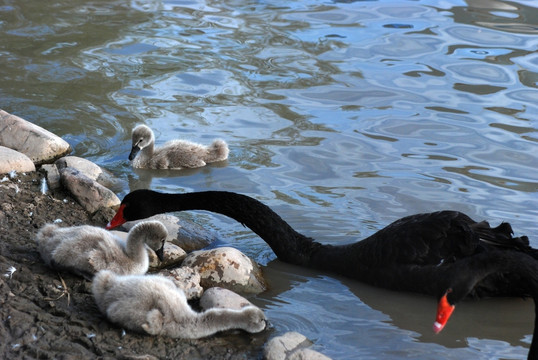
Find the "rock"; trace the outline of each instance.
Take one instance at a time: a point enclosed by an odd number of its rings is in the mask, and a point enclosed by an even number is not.
[[[117,188],[121,190],[120,181],[114,178],[114,176],[107,171],[91,161],[86,159],[75,156],[66,156],[57,160],[55,164],[59,170],[68,167],[74,168],[98,183],[102,185],[107,188]]]
[[[99,176],[103,173],[103,170],[96,164],[88,160],[75,156],[66,156],[56,160],[55,164],[59,170],[69,167],[74,168],[93,180],[97,180]]]
[[[213,287],[206,290],[200,299],[200,305],[203,310],[206,310],[212,308],[225,308],[239,310],[244,307],[250,305],[255,306],[245,298],[234,292],[230,290],[219,287]]]
[[[53,164],[43,164],[40,169],[41,172],[45,175],[49,189],[54,190],[61,188],[60,174],[57,167]]]
[[[0,145],[0,174],[4,174],[14,170],[18,172],[32,172],[36,170],[35,165],[29,157],[24,154],[6,147]]]
[[[204,291],[200,284],[201,279],[200,274],[193,269],[186,267],[170,269],[161,270],[159,273],[161,275],[169,278],[175,283],[177,287],[182,289],[185,293],[188,300],[197,299],[201,297]]]
[[[63,185],[79,203],[87,211],[92,214],[102,207],[107,208],[119,206],[120,202],[119,198],[111,191],[83,174],[79,170],[68,167],[60,170],[61,181]]]
[[[176,237],[175,243],[186,251],[189,252],[205,248],[217,240],[217,235],[212,231],[210,231],[195,223],[187,219],[181,218],[177,218],[178,220],[177,224],[179,227],[175,233]]]
[[[59,137],[48,131],[19,117],[0,110],[0,143],[4,146],[20,152],[29,157],[34,164],[38,165],[52,161],[70,152],[71,148],[68,143]]]
[[[128,230],[140,221],[149,220],[157,220],[164,224],[168,231],[167,243],[168,241],[180,247],[187,252],[203,249],[212,243],[216,238],[215,233],[207,231],[200,226],[186,219],[181,219],[176,216],[168,214],[158,214],[147,219],[128,222],[123,225],[123,228]]]
[[[332,359],[323,354],[312,349],[308,348],[303,348],[305,349],[299,349],[293,352],[289,355],[287,359],[292,360],[330,360]]]
[[[178,265],[182,262],[187,255],[187,253],[177,245],[165,241],[164,248],[164,257],[163,262],[159,260],[156,254],[153,250],[149,250],[150,258],[150,268],[155,269],[160,269],[171,266]]]
[[[279,336],[275,337],[266,344],[264,348],[264,359],[269,360],[298,360],[302,359],[315,360],[330,360],[330,358],[318,352],[308,348],[312,345],[312,342],[303,335],[296,332],[289,332]]]
[[[100,207],[95,213],[91,214],[91,219],[92,223],[97,225],[98,224],[102,225],[104,227],[116,213],[115,207]]]
[[[198,271],[201,276],[201,284],[205,289],[217,286],[241,293],[259,293],[265,291],[266,287],[266,283],[262,275],[261,270],[257,264],[247,256],[238,250],[230,247],[215,248],[217,249],[195,251],[188,255],[183,262],[181,266],[188,266]]]

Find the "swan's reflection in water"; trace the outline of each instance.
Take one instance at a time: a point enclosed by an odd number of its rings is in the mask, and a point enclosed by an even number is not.
[[[295,266],[274,259],[262,269],[271,289],[251,300],[264,308],[277,335],[289,331],[298,331],[316,342],[318,350],[334,358],[349,358],[349,354],[356,354],[356,358],[403,358],[425,359],[500,358],[526,359],[532,337],[534,318],[534,307],[532,299],[508,298],[498,298],[464,301],[458,305],[446,328],[438,335],[433,334],[432,325],[436,314],[437,300],[432,297],[417,294],[391,291],[374,287],[341,277]],[[323,344],[330,344],[337,339],[340,344],[354,344],[353,348],[328,349],[324,352]]]

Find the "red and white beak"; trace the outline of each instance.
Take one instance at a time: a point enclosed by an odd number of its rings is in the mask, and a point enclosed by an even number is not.
[[[433,330],[436,334],[440,332],[445,326],[448,320],[452,314],[455,308],[455,305],[450,305],[447,299],[447,295],[451,292],[450,288],[442,297],[439,302],[437,311],[436,320],[433,325]]]
[[[111,229],[115,228],[125,223],[126,221],[124,218],[123,213],[125,206],[126,205],[122,204],[113,218],[106,226],[106,229],[110,230]]]

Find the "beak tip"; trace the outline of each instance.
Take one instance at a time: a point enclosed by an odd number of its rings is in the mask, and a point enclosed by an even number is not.
[[[136,146],[133,146],[131,151],[128,157],[129,160],[131,161],[135,158],[137,154],[140,150],[140,148]]]
[[[155,252],[158,258],[161,262],[164,261],[164,247],[161,247],[160,249]]]
[[[433,330],[435,334],[437,334],[441,332],[444,327],[445,326],[440,323],[436,321],[437,322],[434,322],[433,326]]]

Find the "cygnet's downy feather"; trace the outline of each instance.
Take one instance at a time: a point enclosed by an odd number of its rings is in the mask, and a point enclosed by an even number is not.
[[[149,265],[149,261],[146,244],[157,253],[158,258],[163,259],[163,246],[168,233],[165,226],[157,221],[145,221],[136,225],[130,230],[126,241],[114,236],[111,232],[95,226],[85,225],[62,228],[55,224],[47,224],[40,229],[36,236],[36,240],[40,254],[47,265],[60,269],[64,269],[88,278],[100,270],[108,269],[120,274],[143,274],[147,272]]]
[[[124,328],[153,335],[162,335],[174,338],[188,338],[193,339],[205,337],[220,331],[232,329],[241,329],[255,334],[265,329],[266,325],[266,319],[263,311],[254,306],[250,305],[238,310],[218,308],[212,308],[200,313],[196,312],[189,306],[184,291],[180,289],[170,280],[158,275],[137,275],[119,276],[109,271],[99,271],[93,280],[92,289],[97,306],[108,319]]]
[[[229,150],[228,146],[224,140],[216,139],[208,146],[184,140],[173,140],[168,142],[161,147],[155,148],[154,145],[155,140],[153,131],[145,125],[139,125],[132,131],[132,149],[129,155],[129,160],[132,160],[132,167],[137,168],[160,169],[177,169],[202,167],[209,163],[228,159]]]

